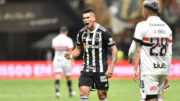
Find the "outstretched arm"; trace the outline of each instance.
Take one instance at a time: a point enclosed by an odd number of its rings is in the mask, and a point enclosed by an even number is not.
[[[111,46],[110,48],[112,55],[112,60],[111,64],[106,73],[106,77],[109,78],[111,78],[113,73],[115,64],[116,64],[117,56],[117,48],[114,44],[114,46]]]

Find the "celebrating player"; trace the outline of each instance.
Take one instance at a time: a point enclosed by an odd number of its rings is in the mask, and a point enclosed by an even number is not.
[[[168,25],[157,16],[158,15],[159,3],[157,0],[145,0],[143,3],[144,7],[143,11],[145,20],[147,21],[143,21],[137,24],[135,31],[134,38],[129,51],[129,62],[132,63],[132,60],[136,53],[139,47],[140,49],[140,60],[141,58],[140,65],[140,83],[141,101],[161,101],[159,100],[162,94],[162,89],[166,80],[168,73],[169,75],[169,70],[171,62],[172,54],[172,32]],[[136,74],[134,70],[134,77],[136,81],[136,77],[137,73]]]
[[[64,53],[69,52],[71,52],[73,48],[73,43],[71,39],[67,36],[68,32],[68,31],[67,27],[63,26],[60,30],[60,34],[53,39],[52,44],[53,47],[55,51],[55,54],[53,62],[54,69],[56,74],[55,87],[56,93],[56,97],[59,98],[60,96],[59,88],[60,82],[61,74],[63,71],[65,75],[67,80],[67,84],[69,91],[69,96],[74,96],[75,94],[76,93],[72,91],[72,87],[71,76],[70,78],[71,74],[71,60],[67,60],[64,56]]]
[[[85,27],[80,30],[77,36],[77,44],[74,50],[70,53],[66,53],[65,56],[67,59],[74,58],[78,57],[82,51],[83,48],[84,50],[84,62],[82,68],[81,74],[79,80],[80,100],[81,101],[88,101],[88,97],[90,92],[91,85],[95,84],[100,101],[107,101],[107,92],[109,87],[108,78],[111,78],[113,74],[114,67],[116,62],[117,54],[117,49],[114,41],[109,31],[95,21],[96,18],[93,10],[91,9],[87,9],[83,11],[83,21],[85,25]],[[108,69],[107,57],[107,52],[109,47],[112,53],[112,61],[110,66]]]

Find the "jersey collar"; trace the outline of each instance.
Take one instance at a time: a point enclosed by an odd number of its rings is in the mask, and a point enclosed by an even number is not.
[[[95,33],[99,27],[100,26],[97,22],[96,25],[96,29],[95,29],[92,31],[91,31],[87,29],[89,33]]]
[[[147,20],[152,20],[150,21],[155,20],[159,20],[161,19],[157,16],[150,16],[150,18],[149,16]]]

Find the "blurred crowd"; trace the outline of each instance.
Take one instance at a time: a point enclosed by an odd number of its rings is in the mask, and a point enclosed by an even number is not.
[[[135,27],[138,22],[143,21],[142,6],[143,0],[86,0],[85,4],[87,8],[88,7],[94,8],[97,18],[97,22],[105,26],[110,30],[111,30],[113,36],[117,44],[117,46],[119,50],[119,54],[120,54],[118,58],[119,60],[128,58],[127,54],[128,54],[129,47],[133,37]],[[178,44],[180,41],[179,42],[180,36],[180,1],[178,0],[159,0],[160,4],[159,16],[166,22],[167,22],[173,31],[174,42],[173,47],[173,58],[176,59],[180,59],[180,45]]]
[[[56,0],[52,1],[34,0],[25,1],[23,0],[17,0],[16,2],[13,0],[1,0],[6,2],[0,4],[0,56],[0,60],[42,60],[46,59],[50,52],[52,38],[58,34],[59,28],[63,25],[68,26],[70,34],[69,35],[73,40],[76,45],[76,35],[78,30],[83,27],[82,18],[81,13],[84,8],[93,8],[95,12],[97,18],[97,22],[101,24],[111,31],[112,35],[117,43],[118,50],[118,59],[123,60],[128,58],[127,54],[133,37],[135,27],[137,23],[144,20],[142,12],[142,4],[143,0]],[[170,26],[173,31],[173,38],[174,36],[173,45],[173,59],[180,59],[180,42],[180,0],[159,0],[160,4],[160,11],[159,9],[160,17]]]

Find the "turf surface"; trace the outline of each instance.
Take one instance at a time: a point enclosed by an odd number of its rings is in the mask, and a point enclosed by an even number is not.
[[[66,81],[65,80],[61,80],[60,85],[60,90],[62,97],[58,99],[56,97],[55,99],[54,80],[52,79],[47,79],[49,80],[42,79],[44,80],[0,80],[0,101],[79,101],[78,81],[79,80],[73,80],[73,88],[76,92],[78,94],[74,97],[69,98],[68,94],[68,90],[66,85]],[[139,90],[139,84],[131,80],[110,80],[110,89],[108,93],[108,97],[109,101],[139,101],[139,95],[140,97]],[[165,91],[165,100],[163,101],[180,101],[180,95],[179,97],[180,91],[180,80],[170,80],[170,87],[169,89]],[[89,101],[99,101],[97,95],[96,91],[92,92],[91,92],[89,97]]]

